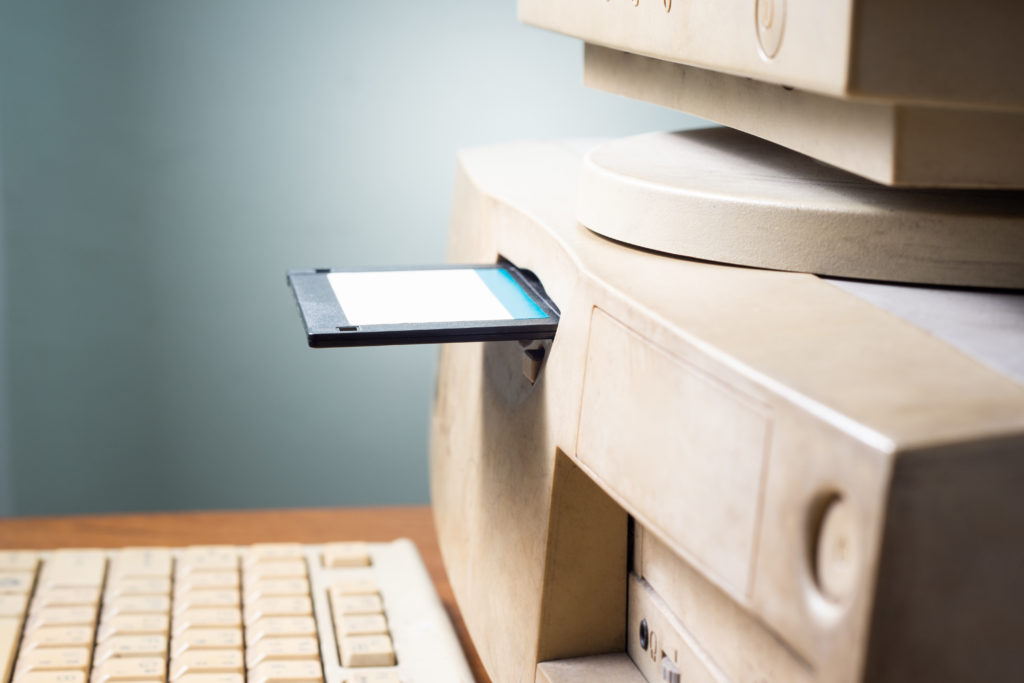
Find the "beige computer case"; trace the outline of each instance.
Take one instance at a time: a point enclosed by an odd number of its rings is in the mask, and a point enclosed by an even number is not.
[[[527,355],[517,342],[443,346],[432,428],[431,473],[433,502],[443,558],[461,611],[486,668],[495,681],[658,680],[665,658],[688,680],[801,681],[1020,680],[1024,675],[1024,495],[1024,387],[939,339],[814,275],[732,267],[657,254],[599,237],[577,224],[575,213],[581,150],[557,143],[525,143],[473,150],[461,154],[450,240],[451,261],[490,262],[502,257],[536,273],[563,313],[556,340]],[[643,619],[657,642],[638,650],[638,620]]]

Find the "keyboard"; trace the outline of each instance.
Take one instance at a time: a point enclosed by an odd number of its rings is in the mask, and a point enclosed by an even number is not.
[[[370,683],[469,682],[473,679],[450,622],[414,545],[406,539],[389,543],[259,544],[246,547],[196,546],[183,548],[65,549],[50,551],[0,551],[0,683]]]

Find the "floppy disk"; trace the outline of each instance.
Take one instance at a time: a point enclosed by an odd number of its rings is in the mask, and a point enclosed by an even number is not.
[[[548,297],[536,277],[509,264],[387,268],[291,270],[288,274],[288,282],[294,293],[305,326],[309,345],[315,348],[502,340],[532,340],[553,338],[559,321],[559,310]]]

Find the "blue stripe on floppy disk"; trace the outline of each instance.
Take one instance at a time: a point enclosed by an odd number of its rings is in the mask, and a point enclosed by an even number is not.
[[[486,269],[474,269],[477,274],[514,319],[533,319],[549,317],[529,296],[518,282],[513,279],[505,268],[488,268]]]

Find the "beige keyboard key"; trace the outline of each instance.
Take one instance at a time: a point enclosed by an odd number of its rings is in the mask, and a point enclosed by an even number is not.
[[[26,632],[42,627],[63,626],[94,626],[97,618],[97,611],[95,607],[85,606],[76,607],[45,607],[31,613],[26,624]]]
[[[319,648],[317,640],[312,637],[280,637],[276,638],[266,638],[248,648],[246,652],[246,664],[250,669],[266,661],[297,659],[314,659],[319,661]]]
[[[262,663],[250,670],[248,683],[322,683],[323,679],[322,667],[319,661],[299,660],[275,660]]]
[[[246,642],[249,647],[265,638],[274,637],[289,637],[312,636],[317,636],[316,625],[312,617],[270,617],[259,620],[246,629]]]
[[[194,650],[242,648],[243,644],[242,628],[221,629],[209,628],[193,628],[185,631],[175,636],[172,640],[170,649],[172,656],[178,656],[186,652]]]
[[[246,604],[244,615],[245,622],[248,626],[264,617],[301,616],[312,616],[312,603],[310,597],[292,597],[288,598],[267,598]]]
[[[342,616],[381,613],[384,611],[382,601],[378,593],[373,595],[350,595],[332,596],[330,601],[335,617]]]
[[[21,634],[21,619],[8,617],[0,619],[0,682],[9,680],[16,653],[19,638]]]
[[[370,635],[366,636],[352,636],[342,639],[340,643],[341,659],[343,667],[393,666],[395,662],[393,646],[390,636],[384,635]]]
[[[262,598],[281,597],[308,596],[310,592],[308,579],[300,578],[296,579],[271,579],[247,582],[245,590],[245,602],[252,602]]]
[[[175,595],[195,590],[216,589],[238,589],[240,584],[239,572],[235,571],[221,571],[201,571],[192,573],[179,577],[175,584]]]
[[[367,615],[343,616],[335,622],[336,641],[340,642],[342,638],[349,636],[364,635],[389,635],[389,630],[386,618],[383,614],[371,614]]]
[[[252,582],[269,580],[305,578],[308,572],[305,560],[283,560],[278,562],[253,565],[245,569],[244,573],[247,585]]]
[[[155,681],[162,683],[166,680],[166,660],[162,657],[139,657],[137,658],[117,658],[111,659],[94,668],[90,679],[91,683],[106,683],[134,681]]]
[[[41,588],[76,587],[93,587],[102,585],[106,568],[106,556],[104,551],[96,549],[68,549],[54,551],[44,563],[39,582]]]
[[[187,674],[178,679],[177,683],[245,683],[245,677],[241,674]]]
[[[242,621],[240,608],[192,608],[175,616],[173,632],[178,634],[192,628],[228,628],[241,626]]]
[[[354,672],[348,674],[342,679],[342,683],[402,683],[399,675],[397,671],[384,669],[385,670],[377,670]]]
[[[329,590],[334,594],[339,595],[355,595],[376,594],[380,592],[379,584],[374,577],[362,575],[354,575],[340,578],[332,583]]]
[[[110,577],[118,579],[161,578],[169,578],[171,574],[172,562],[172,556],[170,550],[166,548],[124,548],[114,555],[110,564]]]
[[[77,648],[55,648],[37,649],[23,653],[19,657],[17,665],[17,675],[38,671],[50,671],[73,670],[87,672],[90,664],[90,649],[83,647]]]
[[[165,656],[167,649],[167,639],[161,635],[134,635],[132,636],[116,636],[109,638],[97,646],[95,653],[95,664],[98,665],[112,658],[133,657],[156,657]]]
[[[47,607],[62,607],[85,606],[96,608],[100,601],[100,587],[88,587],[54,588],[38,590],[32,600],[32,611]]]
[[[34,572],[37,567],[39,559],[38,553],[31,551],[0,551],[0,572],[17,571],[23,571]]]
[[[25,571],[4,571],[0,573],[0,594],[27,594],[31,591],[35,577],[34,573]]]
[[[254,544],[246,551],[243,561],[245,567],[263,563],[295,560],[304,558],[302,545],[294,543],[267,543],[263,544]]]
[[[119,578],[113,577],[108,580],[103,596],[108,599],[125,596],[146,596],[169,595],[171,591],[171,578]]]
[[[179,614],[189,609],[198,608],[237,607],[241,604],[239,589],[217,589],[213,590],[194,590],[176,594],[174,602],[174,614]]]
[[[26,633],[20,649],[24,652],[37,648],[91,647],[93,642],[93,628],[86,626],[76,627],[43,627],[36,629],[30,633]]]
[[[44,672],[33,672],[18,675],[14,680],[14,683],[85,683],[86,679],[86,673],[82,671],[46,671]]]
[[[170,612],[171,602],[169,596],[123,596],[106,601],[103,609],[104,615],[111,616],[137,614],[166,614]]]
[[[0,618],[9,617],[15,617],[19,618],[23,617],[27,609],[29,595],[25,594],[6,594],[0,596]]]
[[[208,673],[244,673],[245,670],[242,651],[238,649],[228,649],[212,650],[190,650],[172,659],[170,670],[170,680],[175,681],[187,674]]]
[[[228,546],[214,546],[192,546],[183,550],[177,565],[178,575],[185,576],[197,571],[228,570],[236,570],[239,565],[238,551],[234,547]]]
[[[97,642],[103,642],[112,637],[128,635],[160,635],[166,637],[169,631],[169,617],[161,615],[122,615],[106,618],[101,622],[97,637]]]
[[[361,566],[367,566],[372,563],[367,544],[363,542],[328,543],[324,548],[322,557],[324,566],[330,568]]]

